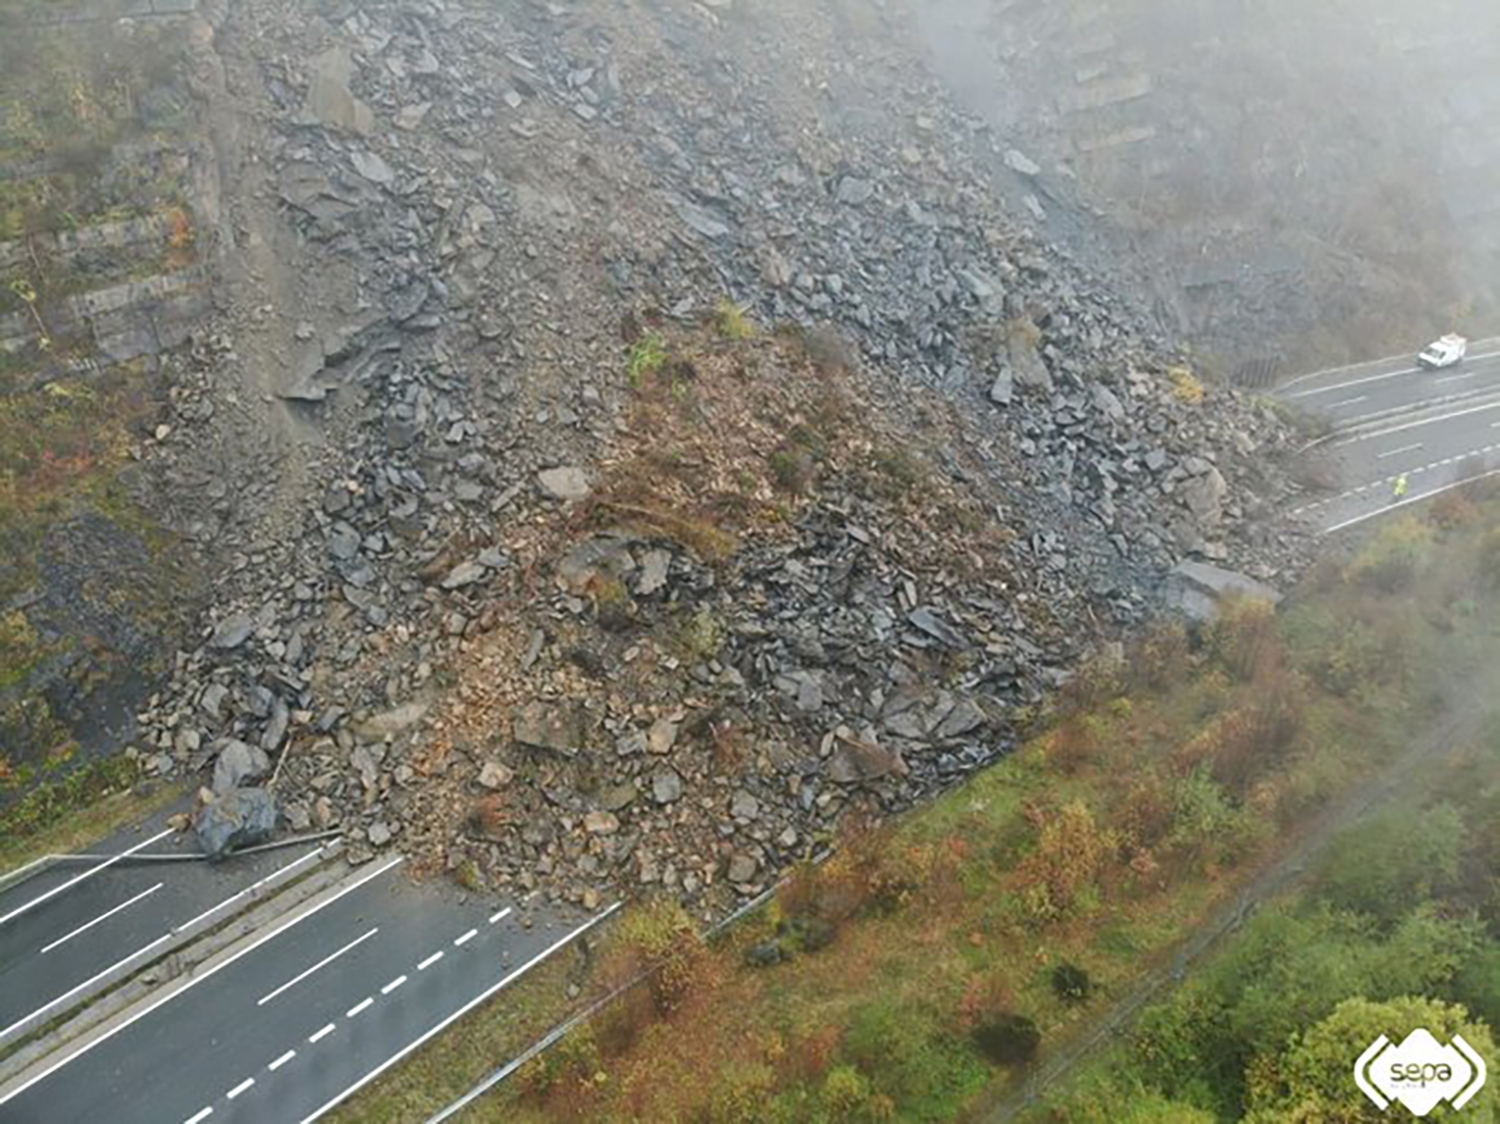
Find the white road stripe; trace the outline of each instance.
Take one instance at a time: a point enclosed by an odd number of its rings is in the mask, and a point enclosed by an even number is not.
[[[247,1079],[232,1089],[227,1094],[227,1098],[233,1100],[248,1090],[255,1085],[255,1079],[252,1077]]]
[[[164,883],[158,883],[147,890],[116,906],[41,949],[41,954],[47,953],[148,896],[161,889]]]
[[[311,1124],[398,1062],[478,1006],[489,999],[527,971],[588,931],[620,909],[620,903],[615,903],[535,956],[430,1028],[303,1119],[300,1124]]]
[[[351,1019],[356,1017],[361,1013],[373,1005],[374,1001],[373,997],[367,997],[346,1012],[346,1017]]]
[[[1332,534],[1371,519],[1464,486],[1475,481],[1500,475],[1500,469],[1496,469],[1465,480],[1459,481],[1392,503],[1374,511],[1342,521],[1325,529],[1323,534]]]
[[[185,1124],[199,1124],[213,1114],[213,1107],[210,1106],[203,1109],[185,1121]]]
[[[28,1021],[65,1002],[72,997],[95,983],[166,942],[170,939],[170,934],[165,934],[130,954],[34,1011],[20,1019],[0,1032],[0,1040],[4,1038]]]
[[[37,897],[0,918],[0,926],[8,922],[61,893],[98,874],[121,860],[174,833],[174,829],[168,829],[112,857]]]
[[[373,928],[296,976],[257,1001],[257,1006],[262,1006],[364,942],[378,933],[378,926]]]
[[[1418,443],[1379,454],[1376,460],[1381,460],[1411,452],[1420,450],[1424,447],[1423,443]]]
[[[498,922],[511,914],[512,910],[509,906],[489,917],[488,923],[492,925]]]
[[[1411,367],[1391,372],[1367,376],[1341,383],[1296,393],[1287,397],[1294,398],[1308,397],[1373,382],[1410,375],[1421,374],[1424,369],[1420,367]],[[1351,367],[1336,368],[1329,371],[1316,372],[1296,378],[1283,385],[1283,389],[1329,374],[1355,369],[1368,364],[1356,364]],[[1464,362],[1471,363],[1500,356],[1500,352],[1489,352],[1466,356]],[[1383,360],[1374,360],[1371,364],[1378,364]]]
[[[221,970],[350,893],[403,862],[405,857],[398,855],[375,869],[367,872],[350,884],[287,922],[270,929],[243,949],[205,969],[182,986],[160,996],[129,1017],[118,1022],[89,1039],[84,1045],[50,1065],[0,1098],[0,1105],[5,1104],[66,1065],[103,1043],[173,999],[208,979]]]
[[[1347,406],[1351,406],[1367,400],[1368,395],[1362,395],[1331,404],[1327,409],[1339,409]]]
[[[1468,371],[1463,373],[1439,378],[1433,380],[1434,385],[1466,380],[1479,373],[1475,371]]]
[[[315,1044],[323,1038],[335,1030],[335,1024],[329,1023],[307,1038],[310,1044]]]
[[[382,995],[388,995],[406,982],[408,978],[406,975],[401,975],[388,983],[380,989]]]
[[[455,947],[460,947],[462,946],[477,935],[477,929],[471,929],[456,939],[454,942]]]
[[[273,872],[181,925],[173,927],[170,932],[174,934],[184,931],[210,916],[231,903],[253,893],[278,878],[283,877],[305,862],[319,855],[327,848],[325,844]]]
[[[433,964],[442,959],[444,952],[440,950],[418,963],[417,968],[420,971],[424,971]]]
[[[1500,402],[1494,402],[1438,416],[1409,422],[1349,438],[1336,443],[1341,447],[1370,440],[1419,427],[1434,424],[1477,413],[1500,409]]]
[[[268,1070],[273,1072],[296,1057],[296,1051],[293,1049],[288,1051],[273,1061],[268,1066]]]

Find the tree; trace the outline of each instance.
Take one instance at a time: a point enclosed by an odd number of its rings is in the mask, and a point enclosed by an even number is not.
[[[1398,1044],[1412,1031],[1423,1027],[1444,1043],[1459,1033],[1482,1058],[1496,1059],[1495,1041],[1488,1028],[1473,1020],[1465,1008],[1423,998],[1405,997],[1381,1003],[1359,998],[1344,1001],[1326,1018],[1302,1034],[1293,1037],[1278,1059],[1250,1082],[1248,1124],[1389,1124],[1391,1117],[1361,1095],[1353,1083],[1352,1064],[1382,1033]],[[1492,1085],[1481,1091],[1458,1115],[1441,1106],[1427,1118],[1433,1120],[1453,1120],[1455,1124],[1496,1124],[1496,1096]]]
[[[1335,906],[1360,912],[1390,924],[1408,912],[1413,904],[1426,899],[1455,881],[1466,840],[1464,819],[1452,805],[1444,804],[1426,810],[1404,809],[1378,816],[1341,838],[1332,849],[1319,883],[1320,896]]]

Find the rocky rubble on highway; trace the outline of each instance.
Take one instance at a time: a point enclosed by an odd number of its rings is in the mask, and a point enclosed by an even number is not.
[[[172,431],[141,451],[160,484],[159,507],[218,576],[199,642],[142,710],[136,748],[156,773],[202,770],[220,798],[272,782],[291,830],[343,828],[356,859],[395,846],[466,883],[590,905],[619,892],[660,886],[712,909],[755,891],[854,815],[888,815],[1007,751],[1023,714],[1090,655],[1148,619],[1170,567],[1187,557],[1222,563],[1274,584],[1298,566],[1303,544],[1267,515],[1290,486],[1275,464],[1293,437],[1269,407],[1199,382],[1134,310],[995,205],[985,183],[988,138],[952,109],[902,43],[895,7],[872,29],[792,4],[665,3],[648,12],[590,3],[482,8],[437,0],[365,5],[252,1],[215,11],[202,96],[251,120],[223,177],[222,308],[168,364]]]

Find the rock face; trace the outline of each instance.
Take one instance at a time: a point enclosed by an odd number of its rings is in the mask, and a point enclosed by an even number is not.
[[[201,850],[213,861],[220,861],[236,850],[268,841],[275,830],[278,817],[277,804],[269,792],[259,788],[241,788],[232,790],[201,807],[193,816],[193,828]]]
[[[1228,597],[1235,596],[1277,604],[1283,596],[1272,587],[1246,575],[1201,562],[1189,561],[1180,564],[1168,575],[1163,597],[1168,606],[1195,621],[1206,622],[1216,618],[1219,602]]]
[[[248,782],[253,782],[265,776],[270,767],[269,759],[264,750],[249,745],[237,739],[228,739],[220,749],[214,766],[212,790],[217,796],[224,796]]]

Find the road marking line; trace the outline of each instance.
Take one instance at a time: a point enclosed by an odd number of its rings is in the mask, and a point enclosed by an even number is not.
[[[27,912],[38,905],[92,877],[125,858],[166,837],[175,833],[173,829],[168,829],[117,855],[112,857],[37,897],[0,918],[0,926]]]
[[[231,903],[256,891],[275,879],[284,876],[296,867],[320,854],[327,848],[323,845],[280,868],[200,914],[189,921],[170,930],[174,934],[184,931]]]
[[[1476,481],[1500,475],[1500,469],[1495,469],[1476,476],[1441,487],[1385,506],[1375,511],[1348,519],[1325,529],[1322,534],[1331,534],[1417,502],[1425,500],[1472,483]]]
[[[288,1051],[273,1061],[268,1066],[268,1070],[273,1072],[296,1057],[296,1051],[293,1049]]]
[[[488,918],[488,923],[492,925],[510,915],[512,911],[511,907],[506,907]]]
[[[347,886],[287,922],[268,931],[244,948],[193,977],[184,985],[161,996],[134,1014],[98,1034],[78,1049],[50,1065],[0,1098],[0,1105],[5,1104],[66,1065],[95,1048],[173,999],[208,979],[221,970],[335,902],[403,862],[404,856],[399,856],[366,873]]]
[[[1424,447],[1423,443],[1417,443],[1402,448],[1382,453],[1377,456],[1377,460],[1383,460],[1392,457],[1419,450]]]
[[[213,1107],[210,1106],[203,1109],[185,1121],[185,1124],[199,1124],[213,1113]]]
[[[378,926],[373,928],[296,976],[257,1001],[257,1006],[262,1006],[267,1003],[319,970],[375,935],[379,930]]]
[[[454,942],[455,947],[460,947],[462,946],[477,935],[477,929],[471,929],[456,939]]]
[[[408,978],[406,975],[401,975],[382,987],[381,990],[381,995],[388,995],[406,982]]]
[[[1392,372],[1368,376],[1343,383],[1301,392],[1287,396],[1291,398],[1309,397],[1318,394],[1397,377],[1422,373],[1424,369],[1420,367],[1412,367]],[[1373,360],[1366,364],[1357,364],[1321,372],[1314,372],[1294,379],[1283,385],[1283,390],[1321,376],[1385,362],[1390,360]],[[1465,356],[1465,363],[1471,363],[1500,356],[1500,351]]]
[[[232,1089],[227,1094],[227,1098],[233,1100],[255,1085],[255,1079],[252,1077],[247,1079]]]
[[[368,997],[346,1012],[346,1017],[351,1019],[356,1017],[365,1010],[372,1006],[374,1002],[373,997]]]
[[[17,1021],[0,1032],[0,1041],[33,1018],[60,1004],[137,958],[142,956],[157,946],[162,944],[170,939],[170,934],[165,934],[130,954],[61,995]]]
[[[1500,402],[1494,402],[1431,418],[1416,420],[1366,434],[1346,439],[1337,443],[1337,448],[1385,436],[1426,425],[1429,425],[1476,413],[1488,411],[1500,408]]]
[[[308,1037],[309,1044],[315,1044],[323,1038],[335,1030],[335,1024],[329,1023],[315,1033]]]
[[[1447,376],[1433,380],[1434,385],[1465,380],[1474,376],[1479,372],[1473,371],[1469,371],[1461,374]]]
[[[1327,407],[1331,410],[1353,405],[1367,400],[1368,396],[1364,395],[1334,403]]]
[[[591,929],[617,911],[621,903],[617,902],[560,939],[430,1028],[303,1119],[300,1124],[311,1124],[415,1050],[500,991],[531,968]]]
[[[445,953],[440,950],[418,963],[417,967],[418,971],[424,971],[433,964],[442,959]]]
[[[45,954],[146,897],[161,889],[164,883],[158,883],[149,889],[116,906],[48,945],[42,948],[41,953]]]

